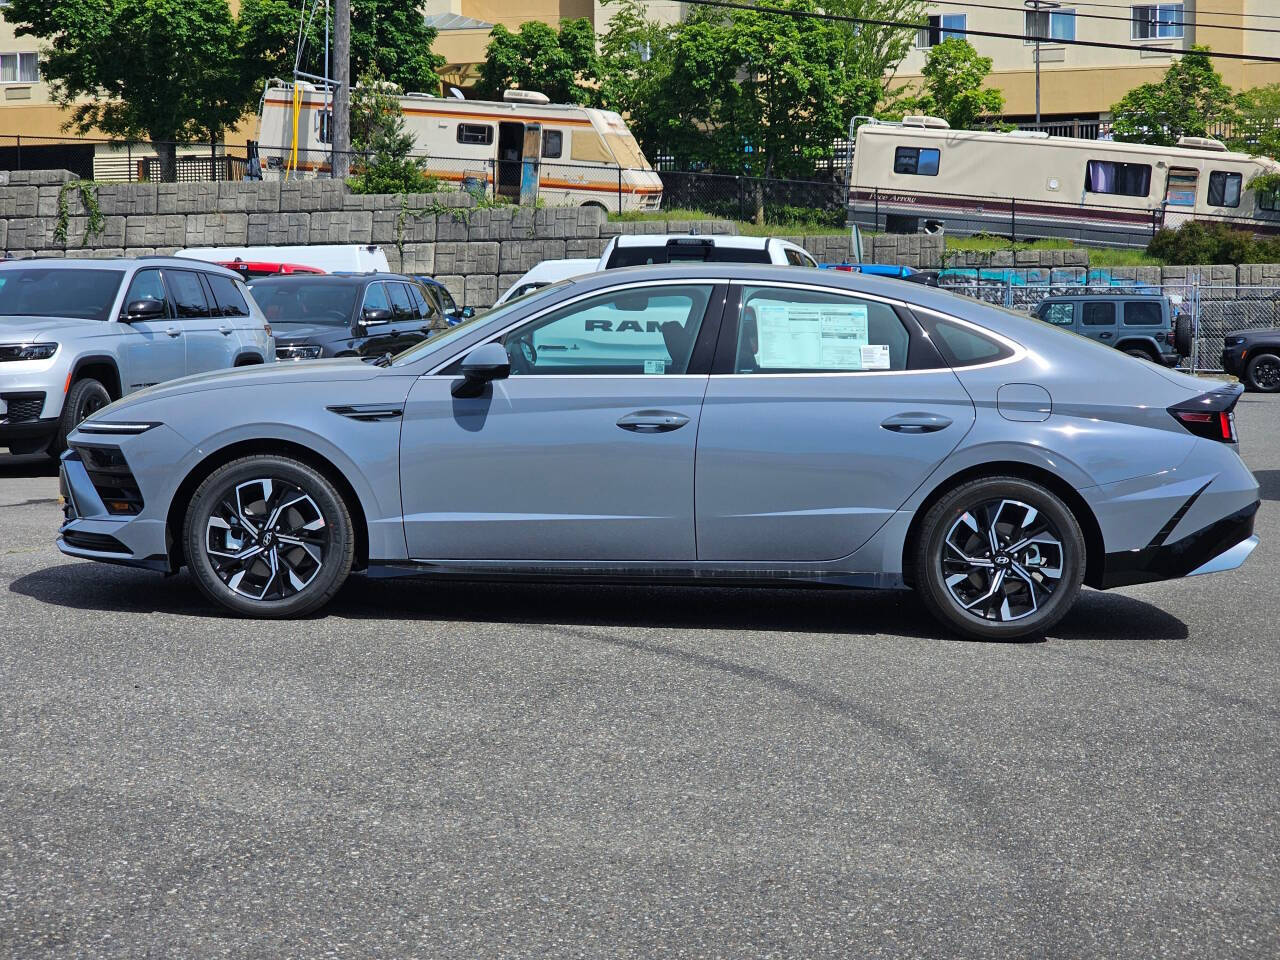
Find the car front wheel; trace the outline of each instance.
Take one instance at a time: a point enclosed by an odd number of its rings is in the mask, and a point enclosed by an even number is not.
[[[1262,392],[1275,392],[1280,389],[1280,357],[1272,353],[1262,353],[1251,358],[1246,368],[1245,377],[1247,383],[1252,389]]]
[[[923,521],[914,556],[916,586],[931,613],[956,632],[975,639],[1008,640],[1042,633],[1063,618],[1077,595],[1084,576],[1086,549],[1079,523],[1061,499],[1042,486],[1017,477],[994,477],[967,482],[946,493],[929,511]]]
[[[266,619],[306,615],[327,603],[346,580],[353,562],[355,538],[349,508],[331,481],[309,465],[289,457],[261,455],[236,460],[213,471],[198,487],[187,510],[183,533],[184,551],[197,584],[205,596],[241,615]]]

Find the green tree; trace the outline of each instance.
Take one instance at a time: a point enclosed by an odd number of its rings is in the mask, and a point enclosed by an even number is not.
[[[351,130],[353,151],[362,158],[355,166],[355,175],[349,183],[355,193],[408,193],[429,191],[435,187],[434,182],[425,177],[422,170],[425,158],[412,156],[415,145],[414,137],[406,130],[400,101],[401,89],[384,78],[375,66],[368,69],[360,77],[353,91],[351,103]]]
[[[524,22],[515,34],[499,23],[491,32],[485,62],[480,66],[477,92],[484,97],[499,99],[505,90],[514,88],[539,90],[556,103],[590,103],[596,97],[591,83],[597,80],[597,60],[594,29],[587,19],[562,20],[558,31],[540,21]]]
[[[1239,113],[1236,134],[1228,143],[1234,149],[1280,159],[1280,83],[1245,90],[1236,98]]]
[[[878,102],[894,98],[902,90],[890,87],[898,66],[913,46],[917,30],[863,23],[837,23],[845,43],[845,69],[856,75],[877,80],[881,87]],[[827,0],[821,5],[824,12],[857,19],[893,22],[923,22],[928,11],[928,4],[922,0]]]
[[[655,124],[661,115],[660,105],[665,96],[664,91],[671,69],[671,45],[676,28],[648,18],[646,0],[604,0],[605,5],[617,6],[600,38],[598,104],[628,117],[631,131],[648,155],[657,155],[666,147]]]
[[[915,112],[942,117],[955,129],[970,129],[987,124],[1000,115],[1004,106],[1004,96],[999,90],[982,87],[991,71],[992,59],[978,55],[971,43],[959,38],[951,37],[930,48],[922,74],[924,79],[918,94],[904,98],[898,106],[903,113]]]
[[[18,34],[43,38],[41,73],[50,84],[55,101],[71,110],[66,127],[83,134],[95,129],[113,137],[150,140],[156,148],[164,180],[176,179],[176,141],[216,141],[242,118],[259,94],[262,79],[273,67],[270,45],[249,28],[263,14],[261,0],[244,0],[239,21],[231,15],[227,0],[10,0],[4,15]]]
[[[1194,46],[1178,60],[1171,64],[1161,82],[1139,85],[1112,106],[1114,138],[1120,141],[1172,146],[1183,136],[1206,136],[1210,125],[1219,122],[1233,122],[1236,117],[1235,97],[1220,75],[1214,70],[1205,46]]]

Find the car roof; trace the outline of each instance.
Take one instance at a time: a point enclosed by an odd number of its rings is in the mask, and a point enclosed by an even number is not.
[[[418,282],[419,278],[401,274],[382,272],[365,272],[359,273],[338,272],[319,274],[281,274],[252,279],[253,286],[264,283],[279,284],[354,282],[367,282],[393,280],[413,283]]]
[[[149,255],[129,258],[121,257],[102,258],[92,257],[43,258],[39,257],[11,260],[0,262],[0,269],[34,266],[55,269],[111,269],[126,270],[145,267],[193,269],[212,274],[241,279],[236,272],[210,262],[177,257]]]
[[[765,248],[772,238],[723,234],[662,233],[660,234],[623,234],[616,237],[618,247],[664,246],[670,241],[675,240],[708,242],[713,246],[756,250]]]

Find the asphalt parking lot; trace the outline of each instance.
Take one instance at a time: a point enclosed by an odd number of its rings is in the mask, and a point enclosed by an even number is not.
[[[1276,957],[1280,947],[1280,399],[1246,394],[1238,410],[1245,457],[1262,484],[1259,550],[1233,574],[1085,595],[1043,643],[981,644],[946,639],[909,594],[351,582],[324,616],[290,624],[227,620],[205,603],[189,580],[68,560],[51,545],[59,517],[56,477],[36,463],[0,460],[0,957]]]

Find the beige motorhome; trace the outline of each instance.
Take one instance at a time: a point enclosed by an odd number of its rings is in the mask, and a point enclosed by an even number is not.
[[[1091,243],[1145,245],[1159,226],[1176,226],[1190,219],[1223,221],[1263,233],[1280,232],[1280,202],[1274,194],[1257,192],[1248,186],[1256,175],[1280,171],[1280,162],[1228,151],[1218,140],[1184,137],[1175,148],[1060,137],[1021,131],[1005,133],[953,130],[939,117],[907,117],[900,124],[869,120],[858,125],[849,174],[849,220],[861,227],[896,232],[945,231],[960,234],[987,232],[1020,238],[1063,236]]]
[[[531,91],[510,90],[502,102],[465,100],[410,93],[399,98],[408,130],[414,136],[417,152],[426,156],[424,170],[429,176],[518,201],[527,167],[536,172],[538,195],[547,206],[598,206],[609,211],[658,210],[663,186],[621,117],[617,113],[573,105],[551,104],[544,95]],[[265,90],[260,112],[259,149],[265,176],[315,175],[330,170],[330,146],[327,120],[331,106],[323,91],[303,82],[297,85],[274,80]]]

